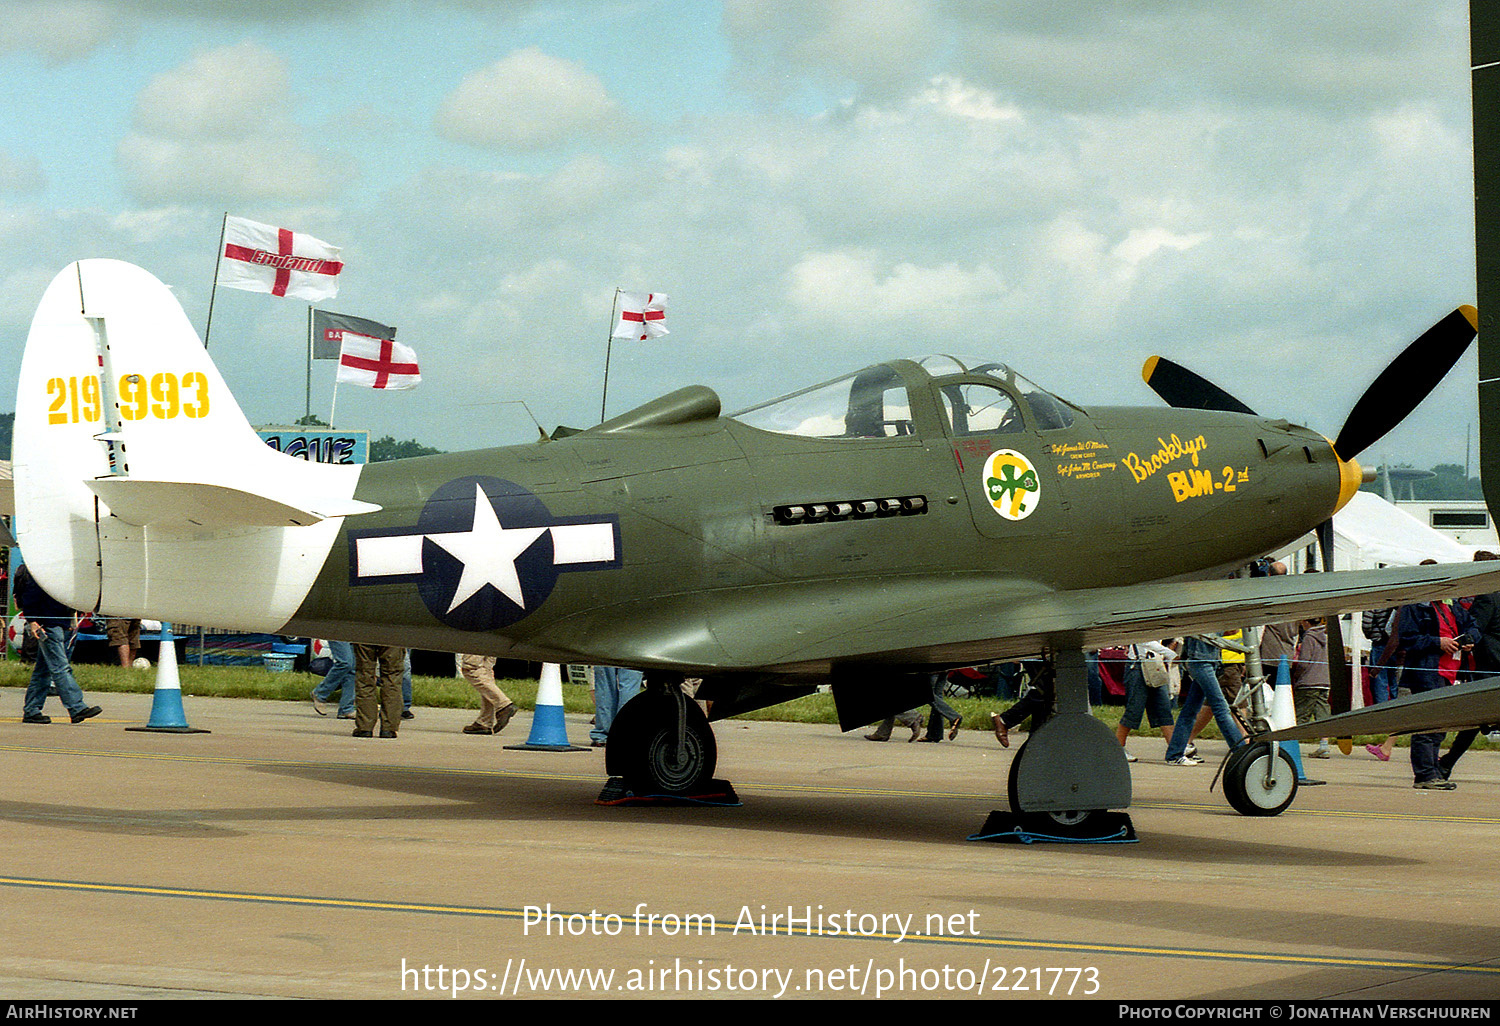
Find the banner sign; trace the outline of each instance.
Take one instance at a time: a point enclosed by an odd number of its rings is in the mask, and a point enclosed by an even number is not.
[[[285,454],[315,462],[338,464],[364,464],[368,462],[369,440],[367,430],[344,431],[291,428],[258,430],[258,435],[272,448]]]

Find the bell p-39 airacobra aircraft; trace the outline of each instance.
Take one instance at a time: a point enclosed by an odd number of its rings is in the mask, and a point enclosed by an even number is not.
[[[713,774],[717,749],[707,720],[673,683],[699,676],[716,718],[789,699],[830,681],[845,730],[925,701],[930,671],[1047,651],[1055,659],[1057,710],[1014,758],[1009,790],[1017,810],[1072,824],[1131,802],[1130,771],[1112,732],[1088,713],[1084,647],[1500,589],[1500,571],[1444,566],[1232,581],[1226,573],[1328,521],[1362,480],[1352,456],[1395,425],[1473,339],[1473,309],[1453,313],[1427,332],[1369,392],[1336,442],[1284,421],[1229,411],[1213,386],[1165,360],[1148,365],[1148,379],[1176,408],[1081,408],[1046,392],[1000,363],[949,357],[888,361],[725,417],[712,390],[690,386],[578,434],[503,448],[358,466],[314,464],[273,451],[259,441],[170,291],[146,271],[122,262],[90,259],[68,266],[45,291],[21,363],[15,430],[16,533],[37,581],[72,607],[278,633],[346,638],[531,660],[638,666],[655,682],[613,724],[607,768],[643,793],[693,793]],[[1285,781],[1244,771],[1232,784],[1280,810]]]
[[[352,467],[311,463],[270,450],[254,433],[168,288],[142,269],[107,259],[69,265],[45,291],[22,359],[14,429],[16,532],[34,576],[54,597],[76,608],[270,632],[364,640],[541,661],[629,665],[648,671],[648,689],[624,707],[611,729],[607,768],[643,793],[691,794],[712,776],[717,752],[709,723],[674,683],[699,676],[716,718],[786,700],[830,682],[845,730],[926,701],[931,671],[1047,652],[1055,674],[1056,710],[1012,759],[1008,791],[1015,811],[1071,829],[1131,802],[1129,767],[1112,732],[1088,713],[1084,648],[1500,590],[1494,562],[1231,580],[1226,574],[1329,523],[1363,478],[1354,459],[1425,398],[1475,336],[1476,312],[1462,307],[1426,331],[1375,380],[1334,439],[1260,415],[1169,360],[1148,360],[1145,377],[1171,409],[1083,408],[1043,391],[998,362],[947,357],[885,362],[725,417],[711,389],[687,387],[583,432],[518,446]],[[1500,8],[1472,5],[1482,455],[1491,508],[1500,507],[1500,346],[1487,347],[1500,299]],[[1242,813],[1280,812],[1297,786],[1280,738],[1438,729],[1500,721],[1500,682],[1493,679],[1259,735],[1225,765],[1225,792]]]

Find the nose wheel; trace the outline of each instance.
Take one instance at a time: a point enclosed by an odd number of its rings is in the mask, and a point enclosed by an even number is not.
[[[1298,790],[1298,777],[1296,767],[1290,755],[1280,746],[1265,742],[1242,744],[1230,756],[1223,771],[1224,793],[1231,806],[1243,816],[1276,816],[1290,806]]]

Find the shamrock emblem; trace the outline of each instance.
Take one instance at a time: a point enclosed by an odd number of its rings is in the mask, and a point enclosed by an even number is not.
[[[1002,450],[991,454],[985,465],[983,480],[989,502],[996,513],[1009,520],[1022,520],[1035,509],[1040,492],[1039,476],[1034,466],[1024,455],[1013,450]]]

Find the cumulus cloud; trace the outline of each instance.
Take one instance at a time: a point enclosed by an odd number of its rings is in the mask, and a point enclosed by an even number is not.
[[[118,145],[117,156],[124,186],[135,198],[148,203],[200,200],[264,200],[293,201],[323,198],[334,194],[352,169],[307,145],[303,132],[288,115],[298,104],[285,63],[277,54],[251,41],[199,53],[182,65],[154,77],[137,96],[132,130]]]
[[[533,47],[515,52],[489,66],[466,76],[443,102],[435,118],[435,128],[443,137],[473,145],[535,150],[604,134],[617,127],[620,111],[600,80],[576,63],[551,56]]]
[[[737,60],[737,76],[752,90],[778,98],[795,92],[799,78],[834,84],[850,83],[863,92],[876,97],[899,93],[932,57],[936,33],[935,17],[927,0],[867,0],[853,4],[834,0],[725,0],[722,26]]]
[[[843,3],[833,0],[727,0],[723,28],[733,48],[736,78],[754,91],[779,98],[796,94],[802,83],[845,83],[864,98],[880,99],[905,93],[940,69],[1029,104],[1069,110],[1133,107],[1206,96],[1262,105],[1380,106],[1455,70],[1450,57],[1467,46],[1464,4],[1373,0],[1353,19],[1344,4],[1287,4],[1274,0],[1248,0],[1227,6],[1214,0],[1194,0],[1166,5],[1128,0],[1102,0],[1087,4],[998,4],[991,0]]]
[[[973,315],[975,309],[990,304],[1005,291],[1000,275],[984,263],[967,269],[953,262],[930,268],[903,261],[887,269],[882,268],[877,254],[864,251],[839,251],[808,254],[789,270],[788,300],[799,309],[815,318],[859,325],[922,324],[924,328],[947,328]]]
[[[1447,308],[1472,298],[1472,214],[1462,4],[1380,0],[1368,11],[1330,3],[1105,0],[1085,5],[727,0],[720,33],[729,50],[694,66],[783,103],[719,102],[716,79],[688,106],[646,79],[612,95],[589,67],[533,48],[508,51],[479,34],[422,65],[438,93],[422,90],[377,132],[334,108],[318,115],[358,146],[376,137],[389,159],[370,194],[336,191],[334,162],[309,144],[294,76],[271,49],[246,43],[198,54],[145,85],[118,155],[124,183],[143,211],[105,219],[70,210],[27,223],[0,174],[0,244],[9,222],[27,226],[0,254],[0,274],[27,315],[27,296],[79,252],[119,253],[181,283],[199,320],[212,271],[202,199],[249,196],[299,205],[336,196],[340,208],[310,216],[282,207],[275,217],[345,246],[351,265],[339,302],[395,325],[422,354],[429,384],[400,406],[350,403],[349,417],[450,449],[472,445],[469,419],[433,414],[448,394],[486,381],[485,399],[526,398],[544,424],[594,418],[614,286],[669,292],[672,335],[657,347],[614,347],[609,404],[616,411],[691,381],[716,386],[730,410],[806,382],[800,366],[827,375],[879,359],[942,350],[994,355],[1081,403],[1153,402],[1134,370],[1151,351],[1189,362],[1259,409],[1290,414],[1287,380],[1329,407],[1332,431],[1364,382],[1324,354],[1366,358],[1373,377],[1382,344],[1397,348]],[[229,338],[239,316],[266,349],[223,346],[221,360],[243,360],[252,418],[286,405],[261,365],[278,344],[299,375],[298,324],[284,304],[220,295],[214,330]],[[122,0],[115,10],[192,16],[189,0]],[[566,5],[536,5],[525,28],[560,26]],[[21,172],[66,178],[43,148],[40,168],[13,152]],[[625,105],[639,112],[627,137],[611,136]],[[635,9],[619,3],[598,19],[612,30]],[[598,35],[569,53],[603,52]]]
[[[38,56],[51,63],[64,63],[80,59],[121,30],[124,22],[117,5],[100,0],[21,0],[7,4],[0,22],[0,54],[27,53]]]
[[[1185,235],[1172,232],[1160,227],[1132,230],[1124,240],[1114,247],[1112,254],[1128,266],[1134,267],[1163,250],[1181,252],[1193,248],[1210,237],[1208,232],[1198,232]]]
[[[156,75],[137,96],[134,121],[137,128],[144,133],[178,139],[221,138],[243,138],[247,133],[247,124],[283,119],[290,100],[290,77],[282,58],[257,44],[246,42],[197,54],[178,68]]]

